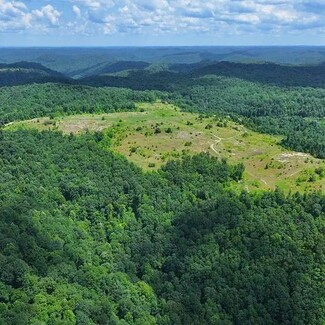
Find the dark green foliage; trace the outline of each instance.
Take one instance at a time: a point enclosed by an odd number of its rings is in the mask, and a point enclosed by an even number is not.
[[[67,115],[81,113],[90,113],[111,112],[123,110],[126,111],[135,109],[135,102],[154,102],[158,96],[155,92],[145,91],[133,91],[129,89],[105,88],[95,88],[84,86],[79,86],[48,83],[50,84],[38,84],[0,88],[0,100],[1,104],[0,108],[1,120],[5,122],[16,120],[20,120],[43,116],[65,114]]]
[[[91,85],[102,86],[124,85],[136,89],[157,89],[158,86],[162,90],[172,90],[178,84],[182,82],[188,84],[190,80],[197,79],[208,75],[212,75],[232,78],[236,78],[262,84],[290,87],[314,87],[325,88],[325,82],[324,78],[325,70],[325,62],[318,65],[304,66],[289,66],[267,63],[249,64],[226,62],[220,62],[216,63],[207,61],[196,64],[190,65],[183,64],[181,69],[178,65],[171,65],[168,71],[160,71],[153,73],[144,70],[130,72],[128,78],[122,77],[109,76],[100,74],[85,78],[81,81]],[[173,82],[169,85],[165,82],[169,79]],[[141,78],[141,83],[136,82],[137,78]],[[158,82],[161,78],[161,83]]]
[[[60,82],[69,82],[69,78],[66,77],[62,74],[55,71],[49,69],[37,63],[27,62],[17,62],[19,63],[7,64],[0,64],[0,87],[5,86],[11,86],[32,83]]]
[[[4,132],[0,145],[0,324],[186,324],[322,324],[323,318],[321,300],[325,290],[321,269],[324,263],[324,239],[323,235],[325,198],[322,194],[285,195],[279,191],[251,195],[245,192],[239,195],[227,190],[230,182],[241,180],[244,165],[228,166],[226,162],[203,154],[167,163],[160,171],[145,174],[124,159],[100,148],[100,134],[80,136],[63,136],[59,133],[28,131]]]
[[[310,282],[312,278],[320,276],[320,269],[313,271],[308,261],[318,264],[322,259],[312,253],[318,251],[318,239],[324,244],[321,234],[317,231],[307,235],[310,222],[321,225],[321,220],[304,211],[294,212],[300,197],[287,199],[279,197],[275,193],[265,195],[254,201],[246,202],[237,202],[226,196],[221,196],[216,200],[206,202],[183,213],[174,219],[171,240],[166,253],[167,257],[159,274],[160,279],[157,283],[168,281],[156,289],[167,301],[166,307],[172,324],[212,324],[216,323],[253,324],[320,324],[322,316],[321,302],[317,297],[324,292],[324,286],[318,287]],[[313,292],[312,305],[305,309],[308,295]],[[313,244],[307,247],[303,242],[303,236],[307,236]],[[176,295],[180,291],[187,294]],[[176,310],[182,310],[181,314]]]
[[[241,123],[260,132],[284,135],[283,145],[294,150],[308,152],[319,158],[325,158],[324,148],[325,138],[324,125],[315,120],[325,116],[325,82],[324,63],[313,66],[288,66],[265,63],[255,64],[248,64],[225,62],[218,63],[206,61],[188,65],[173,65],[157,71],[140,69],[132,71],[124,77],[101,74],[102,69],[136,67],[139,62],[124,61],[93,67],[88,77],[77,80],[68,80],[73,84],[84,84],[97,87],[104,86],[126,88],[137,90],[153,90],[141,92],[103,88],[98,89],[87,87],[67,85],[41,85],[30,88],[9,88],[0,89],[0,100],[4,107],[2,117],[6,121],[52,114],[67,114],[87,112],[92,113],[134,109],[134,101],[152,101],[159,99],[165,102],[173,102],[185,110],[230,117]],[[59,78],[55,72],[33,63],[24,63],[30,66],[30,78],[25,82],[39,82],[32,72],[37,68],[39,73]],[[5,85],[10,78],[6,76],[2,79]]]
[[[286,86],[319,87],[324,88],[325,86],[324,78],[325,70],[325,62],[318,65],[298,66],[288,66],[269,63],[248,64],[228,62],[218,62],[220,63],[209,64],[198,68],[193,71],[196,76],[215,75],[234,78],[238,78],[255,82],[270,84],[281,86],[281,85]]]
[[[313,155],[320,158],[325,159],[325,128],[318,122],[305,122],[304,120],[303,127],[299,128],[299,126],[295,125],[297,131],[293,132],[287,132],[287,137],[280,143],[284,146],[290,148],[295,148],[296,151],[303,151],[301,152],[308,151]]]
[[[159,127],[155,127],[154,132],[154,134],[158,134],[161,133],[161,129]]]
[[[162,99],[174,103],[185,110],[231,117],[235,120],[248,126],[260,132],[284,135],[286,138],[282,144],[294,150],[308,152],[319,158],[325,158],[324,152],[325,134],[324,125],[315,120],[325,116],[324,63],[317,67],[288,67],[266,64],[248,65],[228,63],[206,64],[204,68],[199,68],[190,72],[179,72],[163,71],[156,73],[150,73],[146,71],[131,72],[128,77],[96,76],[81,81],[96,86],[104,85],[108,86],[127,87],[140,90],[148,89],[168,92],[168,94],[160,94]],[[250,75],[252,67],[256,71]]]
[[[325,157],[325,128],[320,119],[314,118],[309,119],[295,116],[284,116],[282,117],[261,117],[253,118],[254,123],[252,127],[260,132],[275,134],[283,134],[287,136],[281,141],[282,146],[301,152],[310,152],[313,156],[324,159]],[[321,118],[320,114],[319,118]]]
[[[169,162],[159,170],[145,173],[122,158],[102,149],[103,133],[97,132],[77,137],[48,132],[25,131],[7,132],[0,129],[0,324],[162,324],[317,324],[324,324],[324,236],[325,196],[321,193],[283,195],[279,190],[254,194],[232,192],[229,188],[232,182],[241,182],[245,165],[229,166],[227,162],[204,154]],[[55,123],[55,115],[108,112],[135,110],[135,102],[171,101],[186,110],[202,113],[200,118],[214,114],[227,116],[257,131],[284,135],[283,146],[325,157],[325,142],[324,125],[320,120],[325,114],[323,65],[316,67],[289,67],[266,64],[250,66],[226,63],[215,64],[206,61],[190,65],[173,65],[170,72],[163,66],[130,73],[128,77],[101,76],[84,79],[83,83],[133,88],[141,91],[119,88],[93,88],[87,86],[49,83],[0,88],[0,127],[9,121],[45,116],[51,116],[49,123]],[[79,77],[98,71],[112,72],[127,68],[146,69],[147,64],[140,62],[108,63],[100,49],[68,49],[66,57],[60,56],[60,49],[48,51],[29,49],[24,55],[37,55],[39,59]],[[233,51],[208,49],[192,51],[176,49],[148,49],[147,56],[152,58],[164,56],[166,62],[193,61],[193,57],[204,59],[226,56]],[[24,63],[15,74],[7,75],[3,83],[45,82],[49,76],[62,78],[42,66]],[[110,49],[109,53],[119,56],[123,51],[135,58],[145,55],[136,49]],[[258,56],[269,50],[240,49],[237,54]],[[171,132],[171,128],[152,125],[154,133]],[[309,181],[323,176],[324,170],[316,168]],[[68,53],[81,55],[82,60],[72,63]],[[224,125],[217,116],[215,122]]]

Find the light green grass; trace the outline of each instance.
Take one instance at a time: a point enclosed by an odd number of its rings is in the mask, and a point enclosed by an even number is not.
[[[182,112],[175,106],[161,103],[149,104],[137,104],[137,111],[95,115],[88,114],[69,116],[54,119],[44,118],[35,119],[11,124],[7,129],[15,129],[20,127],[35,128],[39,130],[60,130],[67,134],[72,133],[79,134],[86,131],[104,131],[105,138],[101,145],[123,155],[145,170],[156,169],[170,159],[176,159],[188,154],[192,155],[201,152],[208,152],[212,155],[227,159],[231,164],[243,162],[246,169],[243,182],[236,184],[236,189],[246,189],[250,191],[262,189],[273,189],[277,186],[286,191],[324,190],[325,179],[314,173],[316,168],[325,165],[324,161],[314,158],[307,154],[296,153],[285,149],[277,144],[282,138],[273,136],[261,134],[251,131],[240,125],[228,120],[222,120],[212,117],[203,117],[196,114]],[[161,133],[154,133],[158,127]],[[165,132],[169,127],[172,133]],[[211,129],[206,127],[212,125]]]

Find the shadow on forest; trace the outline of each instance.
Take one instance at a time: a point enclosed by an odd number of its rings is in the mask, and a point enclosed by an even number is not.
[[[173,65],[170,67],[171,71],[162,71],[154,73],[144,70],[133,71],[129,73],[127,77],[97,75],[84,78],[79,80],[80,83],[93,86],[100,86],[123,87],[130,88],[136,90],[150,90],[173,91],[185,86],[198,85],[197,79],[206,75],[214,75],[232,78],[236,78],[253,82],[284,87],[316,87],[325,88],[325,62],[319,65],[307,66],[291,66],[279,65],[271,63],[249,64],[226,62],[211,63],[207,62],[199,62],[201,63],[191,64]]]
[[[106,86],[113,87],[129,88],[136,90],[146,90],[177,91],[186,87],[197,85],[200,83],[198,79],[207,75],[213,75],[231,78],[236,78],[253,82],[284,87],[325,87],[325,62],[318,65],[298,66],[281,65],[272,63],[251,63],[247,64],[222,61],[221,62],[203,61],[192,64],[173,64],[166,70],[155,72],[146,69],[149,64],[145,62],[128,62],[118,61],[117,63],[99,68],[93,75],[78,79],[72,79],[57,72],[46,68],[35,63],[25,62],[9,65],[2,64],[0,67],[15,67],[32,69],[28,73],[20,71],[14,73],[4,72],[0,73],[0,86],[9,86],[33,83],[45,83],[49,82],[60,83],[66,83],[78,85],[86,85],[98,87]],[[123,77],[104,74],[107,73],[125,71],[125,69],[138,69],[129,71],[128,75]],[[50,75],[45,76],[33,70],[37,69]]]

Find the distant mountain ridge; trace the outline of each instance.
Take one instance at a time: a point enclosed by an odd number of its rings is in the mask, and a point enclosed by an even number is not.
[[[73,79],[61,73],[48,68],[38,63],[25,61],[8,64],[0,64],[0,86],[10,86],[22,84],[34,83],[57,82],[88,85],[93,86],[101,86],[122,87],[145,90],[146,89],[153,89],[167,91],[172,91],[175,85],[183,83],[189,83],[194,80],[209,75],[213,75],[223,77],[240,79],[254,82],[289,87],[314,87],[325,88],[325,62],[315,65],[282,65],[269,62],[259,63],[237,63],[225,61],[216,61],[204,60],[199,62],[188,64],[153,64],[143,61],[121,61],[95,65],[92,69],[79,71],[79,78]],[[123,71],[123,77],[119,74]]]
[[[91,75],[96,69],[121,62],[146,62],[150,64],[193,64],[208,60],[212,62],[229,61],[227,62],[249,63],[272,62],[278,64],[289,64],[293,65],[310,64],[318,64],[325,61],[325,47],[320,46],[314,47],[305,47],[301,46],[291,47],[265,47],[243,46],[192,46],[188,47],[117,47],[95,48],[0,48],[0,61],[7,64],[22,61],[37,62],[50,69],[61,72],[72,78],[78,78]]]
[[[23,61],[10,64],[0,64],[0,86],[11,86],[23,84],[34,83],[57,82],[67,82],[70,80],[65,75],[59,72],[50,69],[38,63],[32,62]]]
[[[202,76],[210,74],[218,75],[243,79],[255,82],[259,82],[273,84],[289,86],[300,86],[325,87],[325,61],[317,65],[297,65],[293,66],[289,65],[281,65],[270,62],[262,63],[238,63],[223,61],[218,63],[202,65],[192,71],[197,76]]]
[[[224,61],[219,62],[201,61],[201,62],[190,64],[172,64],[159,71],[151,71],[150,68],[136,71],[130,71],[128,75],[123,77],[103,74],[93,75],[80,79],[79,82],[94,86],[101,86],[124,87],[141,90],[149,89],[154,90],[172,91],[174,87],[173,85],[190,83],[197,79],[210,75],[239,79],[266,84],[288,87],[314,87],[325,88],[325,63],[314,65],[281,65],[273,63],[236,63]]]
[[[134,70],[142,70],[150,66],[150,63],[142,61],[118,61],[112,63],[110,62],[102,64],[97,64],[94,66],[87,69],[83,69],[79,71],[74,71],[74,78],[79,79],[85,77],[96,75],[109,74],[119,73],[120,72]]]

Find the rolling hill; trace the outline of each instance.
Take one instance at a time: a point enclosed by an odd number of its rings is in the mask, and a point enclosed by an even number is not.
[[[324,287],[325,145],[325,90],[321,48],[304,48],[277,49],[232,48],[62,49],[7,49],[0,52],[0,80],[4,85],[0,90],[0,325],[41,324],[76,324],[84,325],[107,324],[163,325],[258,324],[324,324]],[[307,58],[309,65],[300,66],[283,65],[294,60],[302,62]],[[262,62],[262,57],[281,61],[281,65]],[[39,63],[22,62],[11,64],[19,57]],[[229,63],[230,58],[242,63]]]
[[[231,47],[233,46],[215,47],[211,46],[201,47],[191,47],[113,47],[91,48],[0,48],[0,62],[5,63],[11,63],[21,61],[30,61],[39,63],[49,68],[60,72],[72,78],[81,75],[88,75],[94,68],[122,61],[138,61],[147,62],[151,64],[155,63],[174,64],[190,64],[208,60],[211,61],[223,61],[247,63],[252,63],[271,62],[280,64],[301,65],[318,64],[325,61],[325,48],[321,46],[315,47],[255,47],[243,46]]]
[[[35,83],[58,82],[67,82],[70,80],[65,76],[58,72],[45,67],[38,63],[28,62],[20,62],[9,64],[0,64],[0,86],[11,86],[24,84]]]

